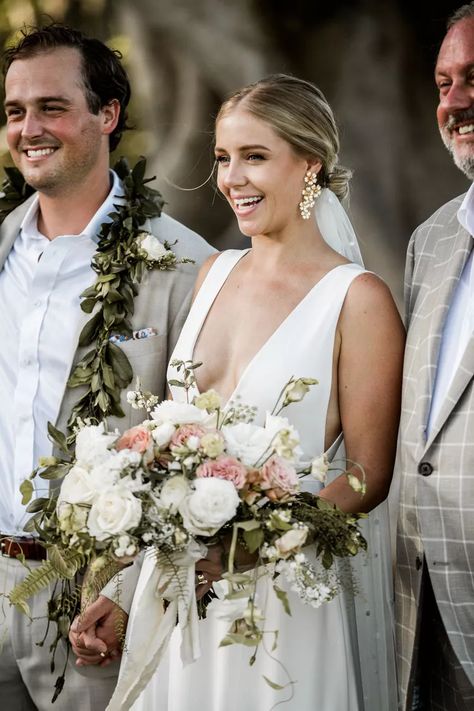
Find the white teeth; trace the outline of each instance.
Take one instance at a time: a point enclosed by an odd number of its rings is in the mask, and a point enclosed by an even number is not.
[[[473,132],[474,130],[474,124],[469,124],[471,125],[466,125],[462,126],[458,129],[458,133],[461,135]]]
[[[53,148],[46,148],[42,149],[31,149],[27,150],[27,156],[31,158],[33,158],[51,154],[55,151],[54,150]]]
[[[252,204],[260,201],[263,198],[260,196],[253,196],[255,197],[251,197],[239,198],[234,200],[235,204],[239,207]]]

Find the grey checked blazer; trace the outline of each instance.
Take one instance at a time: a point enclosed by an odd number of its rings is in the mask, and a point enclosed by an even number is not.
[[[473,334],[428,439],[425,435],[444,324],[461,273],[474,244],[474,240],[458,222],[457,212],[463,199],[462,195],[445,205],[414,232],[409,245],[405,283],[408,333],[404,370],[404,381],[398,462],[401,476],[400,504],[397,540],[396,613],[401,710],[410,709],[420,616],[419,603],[423,564],[425,557],[441,616],[453,648],[469,679],[474,682],[474,341]]]

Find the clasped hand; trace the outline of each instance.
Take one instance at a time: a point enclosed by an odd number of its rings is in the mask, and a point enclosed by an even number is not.
[[[70,628],[69,637],[73,651],[77,657],[76,666],[82,666],[97,665],[105,667],[120,657],[122,652],[122,640],[118,634],[118,630],[125,630],[128,619],[128,615],[115,603],[103,595],[99,595],[98,599],[87,607],[83,613],[75,618]]]

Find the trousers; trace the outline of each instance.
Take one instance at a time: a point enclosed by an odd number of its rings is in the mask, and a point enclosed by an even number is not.
[[[43,645],[39,646],[47,628],[47,602],[52,592],[48,589],[30,599],[31,619],[10,605],[5,595],[25,577],[25,567],[15,559],[0,554],[0,705],[3,711],[104,711],[116,685],[120,662],[115,662],[106,667],[75,667],[75,655],[71,652],[68,660],[64,688],[53,705],[51,704],[56,678],[61,674],[66,662],[66,644],[61,640],[57,648],[54,673],[50,672],[51,658],[49,647],[56,635],[55,622],[51,626]],[[34,561],[27,561],[31,569],[41,564]]]

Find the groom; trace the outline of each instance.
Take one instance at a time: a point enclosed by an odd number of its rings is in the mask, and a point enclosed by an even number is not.
[[[474,184],[468,191],[442,207],[414,233],[409,246],[406,275],[408,330],[400,436],[401,492],[397,553],[396,602],[401,710],[406,711],[424,710],[467,711],[474,708],[474,299]],[[442,139],[457,165],[472,182],[474,175],[474,1],[459,9],[451,19],[437,59],[435,77],[439,92],[438,121]]]
[[[13,160],[35,193],[6,217],[0,229],[0,590],[7,593],[26,573],[19,554],[32,569],[44,558],[44,549],[22,530],[28,516],[21,502],[19,487],[43,455],[51,455],[52,446],[47,437],[48,420],[64,432],[72,409],[84,391],[68,388],[67,381],[72,367],[84,354],[77,344],[80,331],[91,317],[80,309],[80,294],[94,283],[97,275],[91,268],[101,226],[124,194],[119,177],[109,170],[109,152],[117,147],[126,125],[130,86],[118,55],[100,42],[69,28],[53,24],[24,34],[19,43],[4,54],[5,96],[8,146]],[[168,359],[188,310],[198,265],[213,251],[200,237],[165,215],[145,222],[142,230],[172,244],[177,257],[194,258],[195,264],[180,264],[175,271],[147,271],[130,314],[133,336],[118,344],[145,388],[163,397]],[[64,649],[58,646],[55,676],[51,676],[49,646],[53,629],[42,647],[37,645],[45,633],[45,596],[31,600],[32,622],[3,600],[0,615],[0,691],[3,709],[50,709],[54,681],[66,663]],[[116,682],[118,662],[108,663],[119,655],[114,627],[118,606],[106,596],[100,596],[92,632],[105,639],[107,665],[79,667],[69,658],[65,687],[54,706],[60,711],[81,707],[81,711],[99,711],[106,706]],[[140,413],[130,411],[123,391],[120,399],[126,418],[109,418],[109,427],[128,427],[140,420]],[[133,566],[123,576],[120,604],[125,609],[135,577]]]

